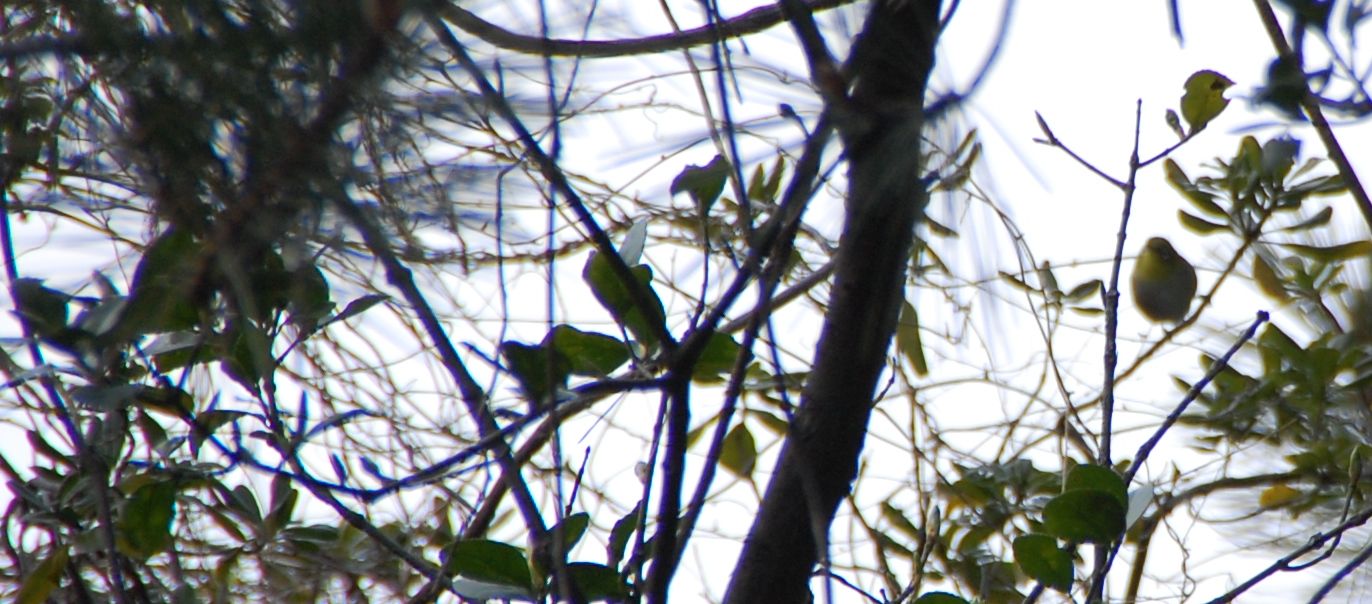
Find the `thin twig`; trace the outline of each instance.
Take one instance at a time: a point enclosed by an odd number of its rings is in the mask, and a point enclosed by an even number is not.
[[[1294,561],[1304,555],[1321,547],[1328,541],[1339,537],[1349,530],[1365,524],[1372,519],[1372,508],[1368,508],[1344,522],[1328,532],[1313,534],[1307,543],[1276,561],[1243,583],[1209,602],[1208,604],[1223,604],[1234,601],[1245,592],[1269,577],[1279,572],[1290,570]]]
[[[1270,319],[1267,311],[1258,311],[1256,318],[1224,355],[1214,361],[1210,369],[1202,379],[1196,382],[1173,410],[1164,420],[1151,437],[1140,446],[1124,476],[1125,484],[1130,483],[1150,454],[1171,426],[1177,422],[1188,407],[1220,372],[1228,368],[1229,361],[1249,340],[1255,336],[1258,329]]]

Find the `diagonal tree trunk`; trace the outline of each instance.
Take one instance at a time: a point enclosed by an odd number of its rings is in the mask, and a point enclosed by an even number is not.
[[[829,107],[837,119],[850,164],[847,210],[837,258],[832,294],[811,372],[776,468],[729,585],[725,601],[732,604],[809,602],[809,579],[827,545],[828,527],[855,477],[878,379],[883,369],[901,304],[914,227],[922,217],[927,195],[922,179],[922,138],[925,93],[939,27],[939,0],[876,0],[850,60],[852,93],[842,107]]]

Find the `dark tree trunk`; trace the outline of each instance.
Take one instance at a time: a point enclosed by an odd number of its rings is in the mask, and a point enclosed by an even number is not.
[[[725,601],[730,604],[801,603],[810,601],[809,581],[827,541],[828,528],[855,478],[875,392],[900,309],[914,228],[922,216],[927,195],[921,178],[925,91],[938,32],[939,0],[876,0],[856,46],[851,64],[852,94],[843,107],[830,107],[843,137],[850,165],[846,220],[839,246],[832,294],[811,372],[776,468],[729,585]]]

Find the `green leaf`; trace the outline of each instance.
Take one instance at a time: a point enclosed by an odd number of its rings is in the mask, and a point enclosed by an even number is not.
[[[134,274],[129,293],[130,299],[124,321],[126,328],[131,335],[187,330],[197,326],[199,322],[199,312],[192,299],[193,292],[189,291],[187,286],[194,270],[196,261],[200,254],[200,245],[188,234],[175,229],[168,229],[147,247]]]
[[[587,601],[621,601],[628,596],[628,589],[620,575],[615,569],[600,564],[581,562],[566,564],[566,570],[573,583],[577,586],[581,596]]]
[[[702,381],[708,381],[730,373],[742,348],[730,335],[720,332],[712,333],[693,370],[692,376],[693,380]]]
[[[119,536],[129,555],[145,559],[166,549],[171,543],[171,529],[175,514],[176,485],[170,481],[158,481],[140,487],[124,502],[119,521]]]
[[[1068,491],[1050,500],[1043,510],[1043,528],[1050,534],[1063,540],[1093,543],[1107,543],[1121,534],[1124,528],[1125,507],[1121,502],[1121,498],[1114,493],[1096,489],[1078,489]]]
[[[927,592],[915,600],[914,604],[970,604],[969,601],[959,596],[946,592]]]
[[[1181,125],[1180,118],[1175,110],[1168,108],[1165,113],[1165,122],[1170,129],[1180,138],[1185,138],[1185,132]]]
[[[899,556],[908,560],[915,560],[915,552],[896,540],[891,536],[885,533],[875,533],[875,541],[879,548],[878,555],[888,559],[891,555]]]
[[[748,195],[748,199],[754,201],[770,201],[764,191],[766,180],[766,175],[765,166],[759,163],[754,169],[750,177],[747,189]]]
[[[688,165],[675,177],[670,187],[670,192],[674,195],[684,192],[689,193],[702,215],[706,214],[722,192],[730,172],[728,160],[717,154],[706,166]]]
[[[763,197],[762,201],[771,201],[775,202],[780,191],[782,177],[785,171],[784,156],[779,154],[774,162],[772,169],[761,192]],[[750,197],[752,192],[750,189]]]
[[[40,604],[47,601],[49,596],[59,585],[69,559],[69,553],[66,547],[60,547],[41,561],[38,565],[29,568],[22,578],[22,582],[14,600],[15,604]]]
[[[755,419],[765,428],[777,435],[782,437],[786,436],[789,431],[789,425],[787,421],[770,412],[758,409],[745,409],[746,415]]]
[[[1022,291],[1033,293],[1039,293],[1039,289],[1030,285],[1016,275],[1003,271],[998,272],[1000,278],[1006,281],[1013,287]]]
[[[252,298],[248,300],[240,300],[249,316],[256,321],[265,323],[273,319],[277,312],[286,310],[291,302],[290,293],[297,283],[297,277],[285,269],[284,261],[278,252],[267,250],[262,255],[258,263],[249,267],[249,278]]]
[[[607,551],[607,560],[616,567],[623,558],[627,545],[638,527],[641,507],[641,500],[638,504],[616,522],[611,530],[610,537],[606,547]]]
[[[590,516],[584,512],[579,512],[567,516],[556,526],[552,530],[561,531],[562,547],[563,545],[562,559],[566,559],[566,556],[584,535],[589,524]]]
[[[220,359],[220,366],[229,376],[250,391],[255,391],[260,380],[272,371],[273,359],[270,354],[267,334],[251,321],[238,321],[224,335],[227,341],[224,353]]]
[[[930,188],[930,192],[935,192],[955,190],[963,186],[972,176],[972,171],[981,152],[981,146],[979,142],[971,145],[969,154],[956,163],[951,172],[943,176]]]
[[[923,350],[917,311],[908,301],[904,300],[898,322],[896,334],[896,342],[898,351],[906,360],[919,378],[927,376],[929,370],[926,358]]]
[[[1097,279],[1092,279],[1076,286],[1063,297],[1070,302],[1082,302],[1091,299],[1098,299],[1098,294],[1103,288],[1103,284],[1101,280]]]
[[[240,515],[254,524],[260,523],[262,519],[261,510],[252,491],[243,485],[238,485],[228,492],[226,499],[226,504]]]
[[[1286,192],[1291,195],[1303,196],[1314,195],[1328,195],[1341,194],[1347,190],[1346,184],[1340,175],[1335,174],[1318,177],[1289,186]]]
[[[1191,75],[1185,83],[1185,92],[1181,99],[1181,114],[1190,128],[1189,132],[1193,134],[1203,129],[1228,106],[1229,100],[1223,97],[1224,92],[1234,84],[1232,80],[1212,70],[1202,70]]]
[[[1288,232],[1296,232],[1308,230],[1326,225],[1332,220],[1332,207],[1325,207],[1311,217],[1278,230]]]
[[[532,579],[527,558],[522,550],[510,545],[494,541],[477,539],[457,542],[449,548],[446,564],[450,571],[465,578],[505,586],[512,586],[528,591],[532,591]]]
[[[1178,210],[1178,218],[1183,227],[1198,234],[1207,235],[1228,230],[1228,225],[1208,221],[1182,210]]]
[[[755,464],[757,455],[754,437],[742,422],[730,429],[724,440],[719,459],[721,465],[733,474],[742,478],[750,477]]]
[[[146,392],[157,390],[149,386],[138,384],[115,384],[113,385],[84,385],[73,388],[71,394],[73,400],[84,407],[104,411],[122,410],[135,401]]]
[[[583,278],[596,298],[620,325],[629,331],[639,343],[651,348],[658,344],[652,325],[661,325],[665,317],[665,311],[660,299],[652,288],[652,271],[647,265],[638,265],[630,269],[639,282],[641,291],[645,293],[649,307],[646,311],[636,306],[628,290],[611,268],[610,262],[597,253],[592,253],[583,270]]]
[[[926,216],[920,223],[928,230],[930,234],[941,237],[955,238],[958,237],[957,231],[941,223]]]
[[[341,311],[329,319],[329,323],[342,321],[362,313],[379,303],[388,299],[388,296],[381,294],[369,294],[353,300]]]
[[[208,410],[195,415],[193,420],[195,428],[191,436],[194,448],[198,449],[203,443],[207,439],[219,428],[241,418],[250,417],[248,413],[240,411],[228,410]]]
[[[1169,158],[1164,161],[1165,176],[1169,183],[1200,211],[1215,218],[1226,218],[1227,214],[1219,205],[1214,202],[1214,196],[1201,190],[1198,186],[1194,184],[1174,160]]]
[[[21,278],[13,281],[10,289],[16,310],[20,316],[27,320],[36,335],[46,338],[56,337],[67,328],[69,311],[68,306],[71,296],[67,294],[44,286],[41,279]]]
[[[881,502],[881,512],[882,516],[895,529],[908,538],[913,541],[917,541],[922,538],[921,532],[905,514],[903,511],[888,501]]]
[[[1012,544],[1016,562],[1023,571],[1035,580],[1051,588],[1064,592],[1071,588],[1074,570],[1071,552],[1059,547],[1055,538],[1040,534],[1031,534],[1017,537]]]
[[[1092,464],[1081,464],[1074,467],[1069,471],[1064,491],[1069,491],[1081,489],[1098,489],[1116,496],[1121,506],[1127,506],[1127,488],[1121,477],[1113,470],[1109,468]]]
[[[1281,280],[1269,263],[1259,255],[1255,254],[1253,258],[1253,277],[1262,292],[1269,297],[1279,302],[1285,302],[1289,297]]]
[[[565,387],[569,371],[569,362],[556,350],[540,345],[530,345],[512,341],[507,341],[499,345],[498,352],[505,359],[507,366],[520,385],[521,389],[532,405],[538,408],[551,403],[556,390]]]
[[[307,331],[312,331],[333,309],[335,305],[330,297],[330,290],[327,280],[321,270],[312,263],[295,270],[288,290],[290,317],[291,322]]]
[[[272,535],[283,527],[288,526],[291,522],[294,509],[300,493],[291,487],[291,481],[284,476],[278,475],[272,481],[272,507],[264,521],[267,535]]]
[[[718,415],[714,415],[696,427],[690,430],[687,435],[687,448],[692,448],[718,419]]]
[[[1331,262],[1354,259],[1372,254],[1372,241],[1363,240],[1344,244],[1328,246],[1317,246],[1297,244],[1280,244],[1285,248],[1299,255],[1322,262]]]
[[[556,326],[545,341],[545,347],[550,339],[552,347],[568,362],[570,372],[577,375],[596,377],[605,377],[631,359],[627,345],[618,339],[604,334],[582,331],[565,324]]]

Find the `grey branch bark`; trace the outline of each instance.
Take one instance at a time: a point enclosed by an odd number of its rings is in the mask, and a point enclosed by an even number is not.
[[[884,367],[903,296],[914,227],[922,217],[927,194],[921,180],[925,92],[939,29],[939,0],[879,0],[874,3],[850,62],[851,96],[834,108],[849,160],[849,188],[846,217],[836,260],[834,283],[813,366],[785,444],[729,586],[724,602],[734,604],[763,602],[802,603],[811,601],[810,578],[827,547],[827,533],[839,504],[848,493],[855,478],[878,380]]]

